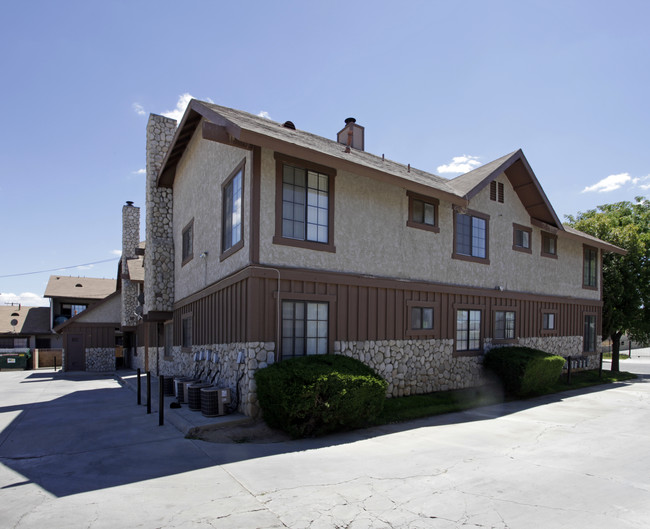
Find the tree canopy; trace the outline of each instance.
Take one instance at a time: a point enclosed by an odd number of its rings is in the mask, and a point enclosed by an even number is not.
[[[576,217],[567,216],[568,224],[581,231],[617,246],[627,251],[626,255],[605,251],[603,258],[603,303],[602,332],[603,338],[609,337],[612,341],[612,371],[619,371],[619,363],[620,338],[626,332],[631,339],[643,342],[650,342],[650,202],[643,197],[637,197],[635,202],[626,201],[599,206],[595,209],[578,213]]]

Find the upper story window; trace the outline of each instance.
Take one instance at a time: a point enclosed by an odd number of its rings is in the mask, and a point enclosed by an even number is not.
[[[223,204],[222,215],[223,213],[222,224],[223,229],[222,238],[222,259],[233,253],[243,246],[242,227],[243,210],[242,203],[243,191],[244,163],[243,161],[228,179],[227,179],[222,188]]]
[[[546,257],[557,258],[557,236],[553,234],[546,232],[541,232],[541,255]]]
[[[184,265],[188,262],[192,260],[193,256],[193,226],[194,220],[192,219],[185,227],[182,232],[182,265]]]
[[[531,246],[532,233],[532,229],[528,227],[516,224],[513,224],[513,250],[528,253],[532,253]]]
[[[513,311],[497,311],[494,313],[495,317],[495,321],[494,338],[498,340],[511,340],[515,338],[515,333],[516,313]]]
[[[596,248],[585,246],[583,253],[583,288],[596,289],[597,287],[597,263],[598,251]]]
[[[277,164],[276,205],[276,232],[274,243],[327,251],[335,251],[333,243],[333,209],[334,171],[324,167],[276,154]]]
[[[436,199],[416,194],[411,192],[407,192],[409,200],[409,213],[407,226],[413,227],[435,232],[439,232],[438,219],[438,211],[439,201]]]
[[[490,184],[490,199],[494,201],[498,201],[500,203],[504,203],[504,184],[493,180]]]
[[[456,211],[454,226],[454,249],[453,258],[467,260],[480,263],[489,264],[489,216],[474,212],[462,213]]]

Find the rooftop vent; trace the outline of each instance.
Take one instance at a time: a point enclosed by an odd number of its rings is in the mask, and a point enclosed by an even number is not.
[[[80,287],[81,289],[82,286],[83,285],[78,283],[74,286],[76,287]]]
[[[293,122],[291,121],[285,121],[283,125],[283,127],[293,130],[296,130],[296,128]]]
[[[337,142],[346,145],[346,152],[351,152],[350,148],[364,151],[365,148],[364,143],[364,127],[356,124],[356,118],[350,117],[345,120],[345,126],[337,135]]]
[[[130,207],[132,207],[134,203],[133,201],[126,201],[126,205]]]

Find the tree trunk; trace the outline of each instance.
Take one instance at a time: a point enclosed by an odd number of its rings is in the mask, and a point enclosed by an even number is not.
[[[611,335],[612,345],[612,355],[611,372],[619,372],[620,370],[619,366],[620,350],[620,340],[623,333],[621,332],[616,332]]]

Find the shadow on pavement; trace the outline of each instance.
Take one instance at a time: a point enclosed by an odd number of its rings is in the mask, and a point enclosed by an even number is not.
[[[569,391],[528,400],[502,403],[455,413],[341,433],[319,438],[264,444],[219,444],[186,439],[172,426],[159,426],[156,414],[146,415],[144,407],[135,405],[131,391],[115,383],[115,387],[75,391],[49,401],[0,407],[0,414],[20,412],[0,431],[0,463],[21,475],[18,479],[6,472],[0,473],[0,490],[34,483],[58,497],[159,478],[241,461],[341,445],[421,428],[428,428],[495,419],[536,407],[565,400],[578,395],[604,391],[614,388],[649,381],[650,375],[645,375],[636,380]],[[26,377],[27,381],[36,381],[48,376],[38,373]],[[77,381],[74,375],[64,380]],[[79,380],[92,380],[87,375]]]

